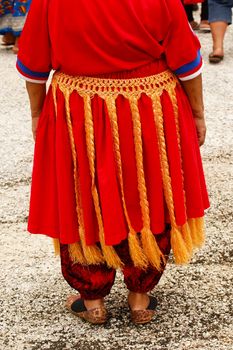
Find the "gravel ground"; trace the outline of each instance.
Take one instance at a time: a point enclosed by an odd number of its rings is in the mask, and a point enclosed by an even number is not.
[[[0,257],[1,261],[0,278],[1,282],[0,321],[0,350],[14,349],[22,350],[55,349],[101,350],[105,349],[192,350],[233,350],[233,311],[232,306],[233,284],[232,266],[233,258],[232,222],[233,210],[232,196],[233,190],[233,84],[233,28],[230,28],[226,38],[225,61],[217,66],[208,65],[208,54],[211,48],[211,39],[209,34],[200,34],[204,57],[206,61],[204,77],[206,114],[208,125],[208,137],[202,151],[212,206],[207,215],[207,241],[205,246],[195,257],[190,265],[185,267],[178,267],[170,263],[158,287],[153,293],[159,300],[159,310],[154,322],[148,325],[136,327],[130,323],[125,299],[126,291],[119,274],[111,294],[106,301],[113,318],[105,326],[95,327],[84,323],[67,312],[63,306],[67,295],[71,290],[61,276],[60,272],[59,259],[55,259],[47,238],[40,236],[29,236],[26,231],[26,226],[33,145],[30,130],[30,122],[28,104],[23,82],[18,78],[14,68],[16,58],[8,51],[0,49],[0,140],[1,144],[0,155],[0,210],[1,244]]]

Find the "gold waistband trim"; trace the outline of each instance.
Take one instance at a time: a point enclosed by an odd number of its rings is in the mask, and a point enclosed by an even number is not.
[[[119,95],[122,95],[128,98],[131,96],[139,96],[143,93],[149,96],[153,94],[161,95],[163,91],[173,88],[178,84],[178,80],[174,74],[171,71],[167,70],[166,71],[153,75],[146,77],[139,78],[121,79],[104,79],[96,77],[86,77],[82,76],[76,77],[70,76],[63,73],[58,72],[54,74],[52,84],[56,86],[58,85],[62,90],[65,89],[70,92],[77,91],[80,95],[87,94],[90,96],[94,96],[96,94],[103,98],[110,96],[115,97]]]

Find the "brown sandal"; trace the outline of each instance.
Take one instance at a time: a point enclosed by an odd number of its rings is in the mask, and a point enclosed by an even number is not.
[[[152,319],[156,312],[156,308],[158,303],[156,298],[152,296],[149,296],[149,303],[148,307],[144,310],[131,310],[130,308],[131,319],[134,324],[144,324],[149,323]]]
[[[194,31],[199,30],[199,24],[195,21],[194,20],[190,22],[190,25],[191,27]]]
[[[84,301],[81,297],[76,295],[71,295],[73,296],[68,297],[66,304],[67,309],[73,314],[78,317],[90,323],[95,324],[104,324],[107,320],[107,311],[105,307],[94,308],[89,310],[87,310],[85,306]]]
[[[219,63],[224,59],[224,55],[219,55],[211,53],[209,56],[209,62],[214,64],[218,64]]]

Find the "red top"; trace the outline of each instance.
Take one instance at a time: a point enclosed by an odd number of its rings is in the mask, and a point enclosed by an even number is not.
[[[85,75],[90,76],[135,69],[159,59],[165,58],[166,65],[182,79],[189,79],[199,74],[202,64],[202,60],[199,52],[200,46],[198,39],[189,26],[182,4],[180,0],[104,0],[69,0],[69,7],[66,1],[52,0],[32,0],[31,8],[20,40],[20,46],[17,67],[21,75],[29,80],[41,82],[46,81],[51,69],[58,70],[71,75]]]

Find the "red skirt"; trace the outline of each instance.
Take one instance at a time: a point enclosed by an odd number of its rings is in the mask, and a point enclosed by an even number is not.
[[[95,78],[71,77],[56,72],[48,92],[38,127],[35,148],[28,230],[34,234],[45,234],[73,247],[81,245],[74,254],[77,260],[94,263],[84,249],[94,247],[98,255],[92,259],[97,263],[102,259],[113,266],[120,265],[111,262],[102,252],[128,238],[137,238],[132,245],[132,251],[138,243],[138,233],[145,234],[139,243],[140,254],[144,255],[144,263],[153,252],[148,252],[147,244],[153,235],[159,234],[164,231],[166,222],[171,222],[175,238],[180,231],[187,248],[191,243],[184,233],[188,229],[191,233],[193,225],[190,220],[202,218],[209,204],[194,121],[189,102],[180,84],[172,73],[155,63],[135,71]]]

